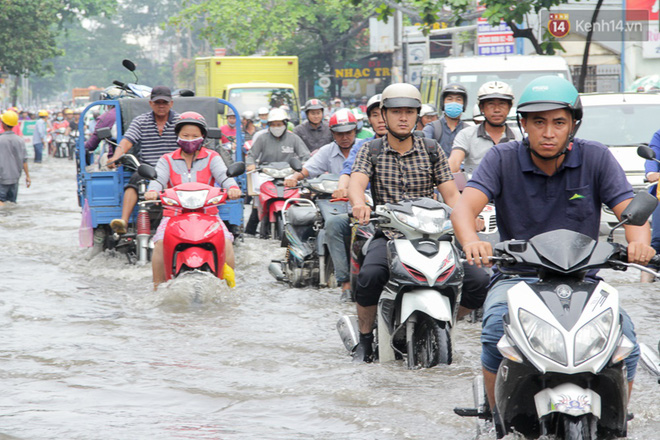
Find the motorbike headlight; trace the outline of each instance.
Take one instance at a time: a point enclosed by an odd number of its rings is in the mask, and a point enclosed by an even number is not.
[[[289,167],[282,169],[272,168],[266,167],[261,169],[261,171],[271,177],[278,179],[282,178],[286,178],[288,176],[293,173],[293,170]]]
[[[328,180],[323,180],[316,183],[311,183],[310,185],[313,190],[324,193],[331,194],[338,188],[338,181]]]
[[[430,210],[417,207],[412,207],[412,215],[406,214],[401,212],[395,211],[394,212],[395,217],[401,222],[423,233],[432,234],[437,234],[450,231],[452,227],[451,222],[447,217],[447,212],[443,209]]]
[[[178,191],[176,192],[179,199],[183,208],[190,209],[198,209],[204,206],[209,190],[201,190],[199,191]]]
[[[590,321],[579,329],[575,336],[575,350],[574,348],[575,366],[587,361],[603,351],[607,344],[613,321],[613,316],[612,309],[608,309]]]
[[[519,317],[523,330],[532,349],[538,353],[562,365],[567,366],[567,357],[564,338],[559,330],[542,319],[523,309],[519,309]]]

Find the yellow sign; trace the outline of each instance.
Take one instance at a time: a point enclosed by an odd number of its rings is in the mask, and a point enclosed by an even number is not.
[[[387,77],[391,76],[390,67],[378,67],[376,68],[351,68],[335,69],[335,78],[359,79],[366,78],[376,78]]]

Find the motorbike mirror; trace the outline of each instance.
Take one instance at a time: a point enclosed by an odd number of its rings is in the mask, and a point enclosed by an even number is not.
[[[128,70],[132,72],[133,72],[136,70],[136,66],[131,60],[125,59],[122,61],[122,65]]]
[[[295,157],[291,157],[289,160],[289,164],[291,167],[293,169],[298,172],[300,172],[302,169],[302,164],[299,158]]]
[[[212,139],[220,139],[222,136],[222,132],[220,128],[214,127],[209,127],[207,130],[207,138]]]
[[[658,199],[654,196],[645,191],[640,191],[628,205],[624,210],[622,214],[622,221],[629,225],[638,226],[643,226],[654,211],[658,203]]]
[[[157,173],[155,169],[155,168],[150,165],[146,164],[141,164],[138,168],[137,173],[142,177],[149,180],[155,180],[157,177]]]
[[[172,94],[176,96],[187,97],[194,97],[195,95],[194,91],[193,91],[189,89],[179,89]]]
[[[218,112],[218,114],[223,115],[225,114],[225,105],[219,105]]]
[[[102,128],[99,128],[96,132],[98,138],[102,140],[105,139],[110,139],[112,136],[112,131],[110,127],[106,127]]]
[[[642,144],[638,146],[637,151],[638,156],[648,160],[652,160],[656,159],[656,157],[655,153],[652,148],[651,148],[646,144]]]
[[[229,177],[235,177],[245,173],[246,168],[245,163],[245,162],[240,161],[242,162],[236,162],[230,165],[227,170],[226,175]]]

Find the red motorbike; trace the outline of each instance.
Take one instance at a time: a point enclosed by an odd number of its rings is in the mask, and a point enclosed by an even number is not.
[[[303,169],[299,159],[295,158],[288,162],[276,162],[262,165],[259,169],[260,172],[265,174],[273,179],[265,182],[260,186],[259,203],[255,203],[258,212],[258,216],[260,223],[260,234],[263,239],[269,237],[277,240],[281,240],[283,236],[284,225],[282,215],[282,210],[286,200],[300,197],[300,192],[299,188],[288,188],[284,186],[284,182],[285,178],[294,172]]]
[[[181,184],[163,191],[160,197],[163,208],[163,217],[171,217],[164,232],[163,246],[166,275],[168,280],[185,272],[194,271],[202,271],[209,272],[221,279],[225,279],[225,239],[217,207],[226,201],[228,193],[224,189],[195,182]],[[244,162],[237,162],[229,166],[227,173],[227,177],[234,177],[242,174],[245,170]]]

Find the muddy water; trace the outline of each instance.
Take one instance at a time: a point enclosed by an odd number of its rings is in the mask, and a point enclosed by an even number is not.
[[[230,291],[221,283],[206,277],[177,280],[152,293],[149,267],[129,266],[123,256],[108,253],[92,256],[89,249],[79,249],[77,240],[80,212],[76,199],[75,170],[71,161],[52,159],[32,170],[33,188],[20,188],[18,205],[0,207],[0,376],[4,391],[0,396],[0,438],[41,439],[252,439],[391,439],[474,438],[474,421],[453,415],[453,407],[471,405],[471,378],[479,372],[479,324],[460,322],[454,334],[456,355],[454,364],[421,371],[407,371],[401,363],[361,365],[351,363],[334,328],[340,314],[353,312],[353,307],[338,302],[338,290],[288,289],[274,281],[266,271],[268,261],[282,254],[275,243],[248,238],[237,247],[237,288]],[[636,323],[640,340],[653,346],[657,344],[660,301],[657,285],[637,285],[638,273],[605,273],[606,277],[622,291],[624,305]],[[640,366],[631,407],[636,419],[629,426],[630,439],[658,438],[659,384]]]

